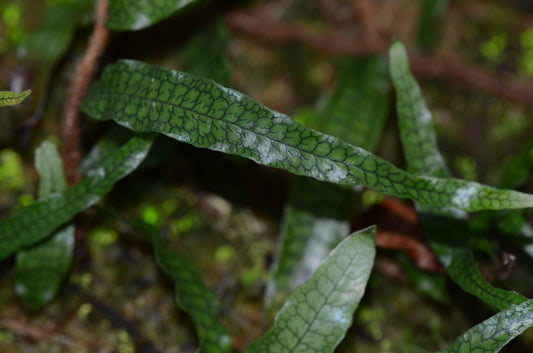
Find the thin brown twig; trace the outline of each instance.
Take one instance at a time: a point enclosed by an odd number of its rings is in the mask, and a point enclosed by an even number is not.
[[[387,53],[391,40],[382,35],[375,40],[369,41],[364,38],[354,38],[343,34],[326,32],[321,34],[315,34],[295,25],[275,22],[260,16],[248,14],[241,11],[232,11],[228,17],[228,24],[234,31],[243,33],[268,42],[279,44],[298,43],[323,52],[336,55],[353,55],[357,56],[381,53]],[[497,76],[485,70],[473,67],[454,57],[435,55],[426,55],[410,51],[411,66],[414,74],[420,77],[432,77],[475,88],[517,103],[533,106],[533,87],[532,83],[519,82]]]
[[[107,42],[109,32],[105,25],[107,18],[107,14],[108,0],[98,0],[95,9],[95,20],[94,29],[86,53],[77,67],[75,71],[73,80],[69,91],[69,95],[64,109],[61,130],[61,135],[63,146],[62,152],[64,161],[67,179],[69,185],[75,184],[79,180],[79,176],[77,172],[81,157],[80,144],[81,146],[81,133],[79,123],[79,106],[88,89],[93,75],[97,66],[97,61],[104,49]]]

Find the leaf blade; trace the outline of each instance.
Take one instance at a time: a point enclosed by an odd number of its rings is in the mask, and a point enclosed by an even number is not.
[[[199,1],[197,0],[110,0],[109,5],[108,20],[107,25],[110,29],[117,30],[139,30],[150,26],[170,16],[177,11],[185,7]]]
[[[47,237],[50,233],[69,220],[79,212],[93,205],[111,190],[115,182],[129,174],[141,163],[146,156],[155,138],[153,135],[141,135],[131,139],[119,150],[107,159],[99,169],[74,186],[60,193],[55,193],[22,209],[10,217],[0,220],[0,259],[5,258],[22,247],[31,245]]]
[[[254,160],[258,163],[284,169],[294,174],[312,177],[320,180],[349,185],[361,184],[398,197],[409,198],[435,206],[449,206],[469,210],[533,207],[533,196],[510,190],[500,190],[476,183],[455,179],[443,179],[417,176],[407,173],[361,148],[350,145],[336,138],[311,130],[283,115],[267,108],[240,93],[218,85],[212,81],[157,66],[129,60],[123,60],[106,68],[100,81],[93,86],[82,107],[85,113],[97,119],[106,120],[111,118],[120,124],[137,132],[159,132],[177,140],[201,147],[238,155]]]
[[[312,278],[297,288],[291,295],[276,317],[276,321],[270,330],[251,345],[245,352],[249,353],[274,352],[278,353],[301,352],[332,352],[343,338],[352,321],[352,316],[362,297],[373,265],[375,253],[375,240],[376,232],[375,227],[370,227],[364,230],[354,233],[344,240],[334,249],[317,269]]]
[[[15,291],[27,305],[35,309],[47,304],[56,294],[63,279],[69,270],[72,260],[74,245],[74,237],[75,229],[73,225],[69,224],[55,233],[48,239],[30,248],[20,250],[17,254],[16,261],[16,270]],[[39,186],[38,197],[42,198],[54,193],[63,191],[68,187],[61,158],[54,144],[45,140],[36,150],[35,157],[36,168],[40,174],[41,180]]]
[[[533,325],[533,301],[528,300],[520,304],[511,306],[511,307],[500,312],[488,319],[470,329],[461,336],[448,348],[438,353],[485,353],[487,352],[494,353],[498,352],[511,340]]]
[[[268,315],[276,312],[293,290],[311,276],[319,264],[336,245],[349,234],[350,226],[349,218],[356,192],[352,189],[338,185],[320,182],[310,178],[298,177],[293,180],[288,201],[284,213],[284,220],[278,245],[278,250],[271,271],[271,277],[266,286],[265,299]],[[369,150],[373,150],[378,144],[389,107],[389,82],[387,66],[382,56],[371,56],[364,58],[343,57],[337,63],[339,81],[335,90],[314,112],[314,118],[309,124],[322,132],[328,133]]]
[[[417,204],[418,209],[424,229],[433,249],[446,268],[451,279],[464,290],[493,306],[499,309],[506,309],[527,299],[515,292],[505,291],[491,285],[484,279],[476,265],[469,244],[471,233],[468,223],[468,215],[464,212],[451,208],[438,208]],[[437,175],[441,177],[448,177],[449,173],[438,148],[436,136],[433,126],[432,115],[427,106],[417,83],[410,71],[407,53],[401,42],[394,42],[390,49],[390,69],[393,82],[397,92],[397,107],[401,139],[404,146],[404,152],[409,171],[423,175]]]
[[[149,236],[151,240],[159,267],[175,282],[175,298],[178,305],[191,316],[194,321],[200,343],[200,346],[197,352],[202,353],[227,353],[231,352],[231,337],[225,328],[220,322],[219,318],[221,306],[219,298],[211,291],[206,286],[202,280],[200,274],[196,268],[188,258],[167,248],[158,235],[153,232],[146,232]]]
[[[31,89],[29,89],[19,93],[16,93],[12,91],[0,91],[0,107],[4,107],[9,106],[16,105],[20,103],[25,99],[32,93]]]

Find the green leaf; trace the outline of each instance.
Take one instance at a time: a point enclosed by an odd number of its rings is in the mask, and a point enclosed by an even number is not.
[[[67,225],[54,234],[48,239],[30,248],[21,250],[17,253],[16,262],[16,273],[15,292],[20,295],[24,302],[33,308],[38,308],[49,302],[56,294],[64,277],[70,269],[74,244],[75,226]],[[38,197],[42,198],[57,192],[61,192],[67,188],[67,184],[62,161],[57,149],[53,143],[45,141],[36,150],[36,166],[41,178],[39,186]]]
[[[197,32],[195,32],[182,49],[181,54],[183,65],[186,71],[198,76],[209,78],[222,85],[230,85],[232,71],[230,62],[227,58],[226,51],[229,40],[229,35],[224,21],[221,17],[217,19],[204,28]]]
[[[533,168],[533,138],[527,144],[518,154],[513,157],[505,169],[504,177],[502,183],[501,181],[500,187],[509,188],[516,188],[522,186],[527,180],[530,175]]]
[[[132,131],[116,125],[106,132],[104,136],[94,143],[90,150],[80,163],[80,172],[85,175],[93,173],[109,158],[115,153],[130,139],[135,135]]]
[[[361,148],[353,146],[337,138],[314,131],[292,120],[287,116],[269,109],[240,93],[221,86],[212,81],[157,66],[129,60],[121,60],[117,64],[106,67],[100,81],[93,86],[82,107],[83,111],[94,118],[104,120],[110,119],[137,132],[159,132],[180,141],[186,142],[198,147],[204,147],[249,158],[261,164],[284,169],[295,174],[312,177],[320,180],[351,185],[361,184],[398,197],[411,198],[426,204],[442,207],[455,207],[470,211],[485,209],[525,208],[533,206],[533,195],[526,194],[510,190],[500,190],[476,183],[455,179],[443,179],[411,175]]]
[[[364,230],[354,233],[344,240],[331,252],[317,269],[313,277],[296,289],[291,295],[279,312],[273,326],[266,334],[255,341],[245,352],[252,353],[271,352],[276,353],[317,352],[324,353],[333,351],[343,338],[346,332],[351,325],[353,314],[363,295],[372,268],[375,255],[375,243],[376,231],[374,226]]]
[[[423,226],[432,247],[441,261],[445,265],[452,280],[465,290],[499,309],[507,308],[526,299],[521,295],[496,288],[486,282],[478,270],[469,247],[470,231],[468,224],[468,215],[460,210],[449,208],[439,208],[417,205]],[[404,152],[409,171],[422,175],[437,175],[441,177],[449,176],[445,163],[438,149],[431,113],[427,107],[419,87],[410,71],[407,54],[403,45],[399,42],[394,42],[390,50],[390,70],[397,94],[397,107],[401,139],[404,146]]]
[[[200,343],[198,353],[216,353],[231,352],[231,337],[227,331],[222,325],[219,318],[221,306],[219,298],[205,286],[198,271],[188,258],[182,255],[169,250],[156,232],[145,232],[150,238],[154,247],[157,262],[159,266],[166,274],[172,278],[175,283],[176,301],[181,308],[191,316],[195,324]]]
[[[267,283],[265,297],[266,307],[269,314],[277,311],[292,291],[311,276],[319,264],[334,247],[349,233],[350,225],[349,219],[355,194],[354,190],[338,185],[320,182],[313,179],[300,177],[293,180],[288,204],[285,209],[283,226],[278,251],[271,270],[273,276]],[[378,143],[388,110],[389,83],[387,66],[383,58],[378,56],[363,58],[342,57],[336,64],[340,75],[336,91],[315,111],[312,126],[346,141],[373,150]],[[355,114],[353,106],[360,107]]]
[[[364,58],[343,57],[336,62],[339,73],[339,79],[338,86],[335,91],[316,111],[311,127],[322,132],[339,138],[347,142],[361,147],[369,151],[375,150],[380,140],[384,124],[390,107],[389,102],[390,86],[386,61],[382,56],[371,56]]]
[[[28,97],[31,93],[31,89],[22,92],[17,94],[17,93],[10,91],[0,91],[0,107],[10,106],[18,104]]]
[[[29,206],[22,209],[10,217],[0,220],[0,259],[4,258],[23,247],[33,245],[46,237],[59,227],[73,218],[76,214],[98,202],[102,197],[110,191],[115,182],[132,172],[145,158],[154,140],[155,135],[140,135],[129,140],[122,148],[112,155],[97,169],[92,171],[88,177],[63,192],[55,193],[35,202]]]
[[[407,53],[401,42],[395,41],[390,48],[390,72],[396,91],[396,106],[399,119],[399,126],[402,142],[404,146],[404,153],[408,171],[414,174],[449,178],[449,172],[438,148],[432,115],[426,104],[420,89],[410,71]]]
[[[272,277],[267,283],[265,294],[265,300],[266,310],[270,316],[275,313],[297,286],[308,280],[325,257],[350,231],[349,213],[354,195],[353,191],[334,184],[322,183],[313,179],[300,177],[293,181],[289,198],[289,204],[285,207],[284,220],[276,257],[271,270]]]
[[[199,0],[109,0],[108,20],[107,25],[110,29],[117,30],[140,30],[158,22],[172,15],[177,11],[193,3],[199,2]]]
[[[26,57],[35,62],[44,65],[48,65],[53,63],[59,59],[66,51],[71,42],[76,26],[85,23],[89,23],[94,7],[94,0],[77,0],[51,4],[48,7],[40,25],[36,31],[29,33],[25,38],[19,51]]]
[[[511,306],[511,307],[498,313],[490,318],[475,326],[461,336],[447,349],[439,352],[442,353],[493,353],[498,352],[511,340],[533,325],[533,301],[528,300],[520,304]]]
[[[439,25],[446,13],[449,4],[449,0],[423,0],[421,13],[419,17],[418,28],[418,42],[421,47],[425,49],[431,49],[438,41],[440,37],[440,30]]]

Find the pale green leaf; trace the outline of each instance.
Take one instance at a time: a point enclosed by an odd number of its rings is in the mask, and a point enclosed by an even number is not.
[[[296,287],[309,279],[321,262],[338,243],[348,235],[350,230],[349,213],[353,199],[354,193],[350,190],[334,184],[322,183],[312,179],[302,177],[294,179],[289,198],[289,204],[285,206],[284,218],[278,248],[271,271],[272,277],[267,283],[265,294],[266,311],[272,316],[279,308]]]
[[[441,353],[494,353],[498,352],[511,340],[533,325],[533,301],[528,300],[520,304],[511,306],[479,324],[473,327],[461,336],[447,349],[439,352]]]
[[[0,107],[10,106],[18,104],[28,97],[31,93],[31,89],[26,90],[20,93],[16,93],[11,91],[0,91]]]
[[[318,352],[323,353],[332,352],[344,337],[346,332],[351,325],[353,314],[363,295],[373,265],[375,254],[375,243],[376,231],[374,226],[364,230],[354,233],[340,243],[326,258],[323,263],[319,265],[311,279],[296,288],[279,312],[272,328],[263,336],[258,339],[247,349],[246,353],[259,353],[268,352],[277,353]]]
[[[464,210],[499,209],[533,207],[533,195],[526,194],[510,190],[500,190],[472,182],[449,178],[445,179],[417,176],[407,173],[361,148],[353,146],[337,138],[314,131],[292,120],[287,116],[271,110],[240,93],[221,86],[212,81],[162,67],[129,60],[121,60],[117,64],[106,67],[100,81],[94,84],[82,107],[85,113],[97,119],[105,120],[111,119],[137,132],[159,132],[173,138],[197,146],[243,156],[265,165],[281,168],[298,175],[309,176],[320,180],[351,185],[361,184],[398,197],[411,198],[425,204],[442,207],[456,207]]]

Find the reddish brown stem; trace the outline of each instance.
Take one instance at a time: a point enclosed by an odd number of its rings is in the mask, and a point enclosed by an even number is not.
[[[79,123],[79,106],[88,89],[93,75],[97,66],[97,61],[104,49],[108,38],[108,30],[105,26],[107,19],[107,0],[98,0],[95,9],[95,23],[93,33],[86,52],[76,69],[64,110],[61,129],[61,135],[63,146],[62,152],[64,161],[67,179],[69,185],[75,184],[79,180],[79,176],[77,172],[81,157],[80,144],[81,146],[81,133]]]
[[[388,231],[380,231],[378,227],[377,240],[376,245],[381,248],[404,251],[417,267],[428,271],[442,273],[446,272],[444,268],[440,263],[434,254],[428,246],[410,236]]]

